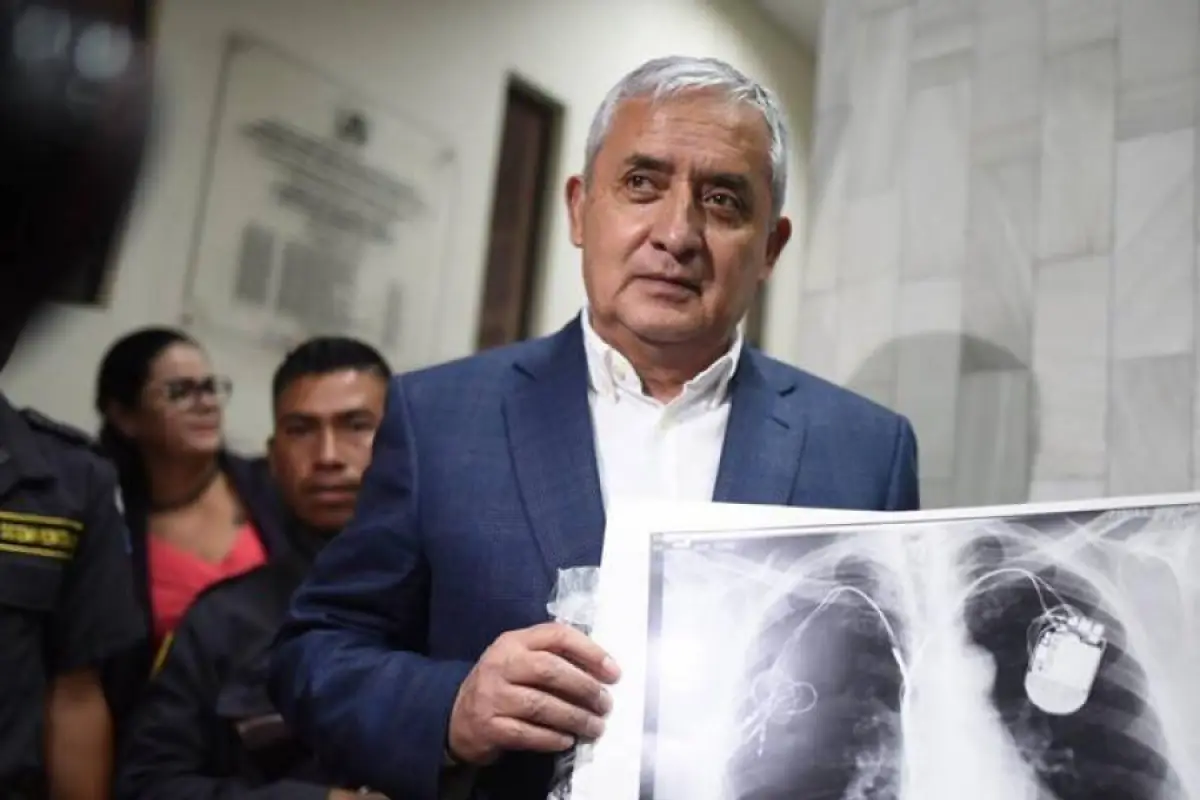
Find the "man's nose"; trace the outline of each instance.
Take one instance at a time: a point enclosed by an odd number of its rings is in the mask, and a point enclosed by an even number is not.
[[[683,263],[693,258],[703,245],[704,216],[690,188],[682,185],[671,188],[670,192],[657,206],[657,213],[651,235],[653,245],[658,249],[669,253],[679,262]]]
[[[343,461],[340,454],[336,432],[331,429],[323,429],[320,434],[317,446],[316,461],[319,466],[330,467],[341,466]]]

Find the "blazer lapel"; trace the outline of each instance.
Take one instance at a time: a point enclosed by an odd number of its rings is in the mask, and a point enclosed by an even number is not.
[[[802,453],[806,424],[802,413],[797,413],[795,404],[786,404],[782,398],[796,390],[790,378],[772,383],[760,365],[761,355],[746,349],[731,384],[732,402],[714,493],[714,502],[779,505],[789,504]]]
[[[588,401],[588,375],[581,328],[578,319],[514,366],[518,370],[517,386],[505,400],[505,415],[514,467],[524,505],[552,581],[560,568],[600,565],[605,519],[595,452],[593,427]]]

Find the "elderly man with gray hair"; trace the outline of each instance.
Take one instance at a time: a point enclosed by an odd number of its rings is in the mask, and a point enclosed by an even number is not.
[[[623,78],[607,95],[590,128],[583,172],[565,185],[572,242],[580,249],[588,305],[566,327],[553,335],[395,378],[354,519],[344,535],[330,544],[294,600],[273,664],[274,696],[289,723],[347,777],[405,800],[436,798],[456,765],[472,769],[472,797],[545,800],[556,754],[602,732],[620,667],[582,632],[548,621],[546,605],[559,569],[600,563],[607,503],[615,499],[650,498],[905,511],[918,506],[916,441],[908,421],[851,393],[765,356],[743,343],[738,325],[789,240],[792,225],[783,214],[788,152],[786,125],[774,94],[727,64],[709,58],[669,57],[649,61]]]

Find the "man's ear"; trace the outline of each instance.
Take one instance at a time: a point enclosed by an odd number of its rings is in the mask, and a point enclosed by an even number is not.
[[[277,479],[278,475],[276,462],[275,447],[275,437],[272,435],[266,439],[265,450],[269,471],[272,477]]]
[[[573,175],[566,182],[564,194],[568,212],[571,241],[575,247],[580,248],[583,244],[583,225],[584,209],[586,198],[586,187],[584,178],[580,175]]]
[[[784,248],[792,236],[792,224],[789,218],[781,216],[777,221],[768,238],[766,257],[760,280],[764,280],[770,276]]]

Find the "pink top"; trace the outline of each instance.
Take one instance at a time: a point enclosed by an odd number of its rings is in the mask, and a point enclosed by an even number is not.
[[[216,582],[248,571],[266,562],[266,553],[257,530],[251,523],[246,523],[240,529],[232,547],[220,562],[212,563],[163,539],[153,536],[148,537],[148,567],[155,643],[156,647],[172,632],[199,593]]]

